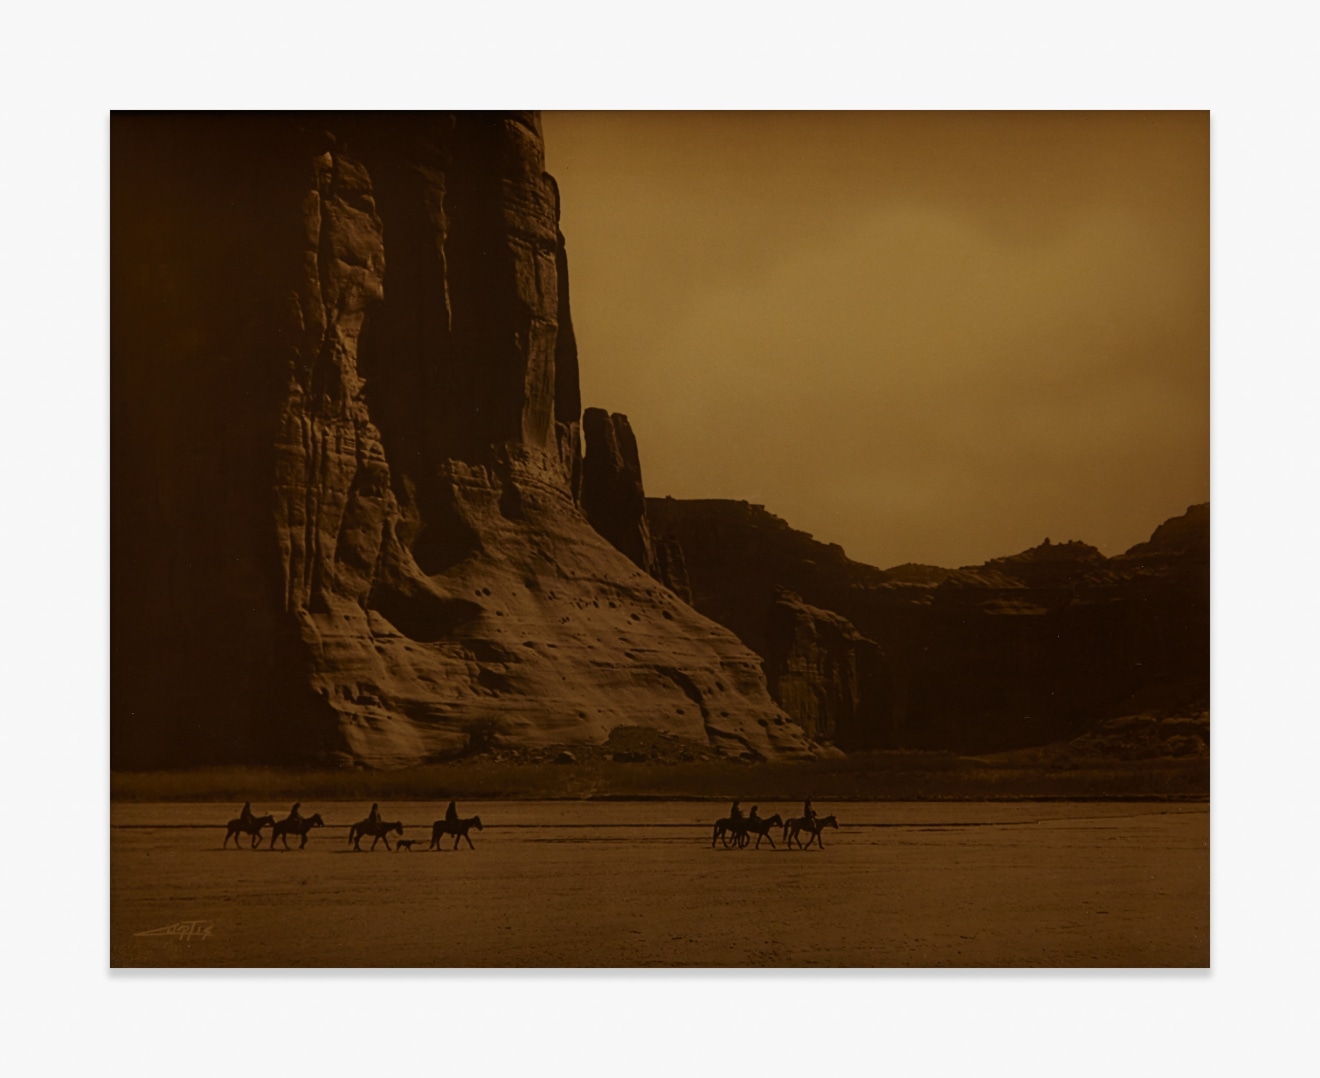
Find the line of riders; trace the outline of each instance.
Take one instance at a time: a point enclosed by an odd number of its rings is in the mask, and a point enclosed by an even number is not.
[[[295,803],[285,819],[277,821],[273,815],[256,816],[251,812],[251,802],[245,802],[238,818],[229,821],[223,846],[227,847],[230,838],[234,838],[235,848],[239,846],[239,835],[251,835],[251,848],[256,849],[262,840],[262,830],[269,826],[271,830],[269,849],[276,850],[276,840],[282,840],[284,850],[289,850],[288,837],[292,835],[301,839],[298,849],[305,848],[310,830],[326,826],[319,812],[307,818],[301,815],[301,802]],[[429,849],[441,850],[440,841],[446,835],[454,836],[453,849],[457,849],[461,840],[466,840],[470,848],[475,849],[469,832],[484,829],[480,817],[459,818],[455,800],[450,800],[444,819],[434,821]],[[393,832],[402,837],[403,827],[401,821],[383,821],[378,804],[374,803],[367,818],[352,825],[349,830],[348,843],[361,853],[360,841],[368,836],[373,839],[369,852],[382,840],[387,850],[391,849],[388,836]],[[399,837],[394,850],[411,850],[414,840],[406,840]]]
[[[782,828],[781,840],[791,849],[795,841],[799,848],[805,850],[814,843],[823,850],[822,831],[826,828],[839,828],[835,815],[819,817],[812,806],[811,799],[804,800],[802,816],[785,820],[777,813],[767,818],[761,818],[758,814],[759,806],[753,806],[748,815],[744,816],[737,800],[733,802],[728,817],[716,820],[712,835],[712,847],[720,840],[726,848],[747,848],[754,834],[757,839],[753,848],[758,848],[763,839],[769,842],[772,848],[776,848],[770,832],[777,828]],[[810,836],[804,844],[801,837],[804,832]]]
[[[819,817],[808,798],[804,803],[801,816],[784,821],[778,813],[766,818],[758,816],[759,806],[754,806],[745,817],[736,799],[732,804],[729,816],[716,821],[712,835],[712,847],[721,840],[726,848],[746,848],[755,834],[757,849],[763,839],[776,849],[770,831],[782,827],[781,839],[791,849],[795,841],[801,850],[815,844],[823,849],[822,832],[825,828],[839,828],[835,815]],[[272,827],[269,849],[275,850],[278,839],[287,851],[289,835],[300,838],[299,850],[305,848],[310,830],[325,826],[320,813],[305,818],[300,814],[301,802],[294,803],[286,819],[277,821],[273,815],[256,816],[251,812],[251,802],[245,802],[238,818],[229,821],[223,847],[233,838],[236,849],[242,834],[251,836],[251,849],[261,845],[263,828]],[[411,850],[414,840],[404,840],[402,821],[383,821],[378,804],[374,803],[367,818],[351,825],[347,842],[361,853],[360,841],[367,836],[373,839],[369,852],[382,840],[390,851],[389,834],[400,835],[394,848]],[[470,831],[484,829],[480,817],[459,818],[455,800],[450,800],[444,819],[433,822],[431,840],[427,849],[441,850],[440,840],[447,835],[453,835],[453,850],[464,840],[475,850]],[[806,842],[802,841],[803,832],[809,836]]]

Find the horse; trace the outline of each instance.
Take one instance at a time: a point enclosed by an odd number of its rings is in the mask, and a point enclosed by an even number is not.
[[[741,828],[746,818],[719,818],[714,825],[711,846],[715,847],[716,841],[722,839],[726,848],[739,842],[742,836]]]
[[[232,819],[227,826],[227,831],[222,848],[227,846],[229,839],[233,836],[235,843],[235,848],[238,848],[238,835],[246,833],[252,836],[251,848],[256,848],[261,840],[261,831],[264,827],[275,825],[275,818],[271,815],[259,817],[252,816],[245,821],[240,818]]]
[[[324,823],[320,814],[319,813],[307,818],[287,818],[274,824],[271,837],[270,849],[275,850],[275,839],[283,839],[284,849],[289,849],[287,835],[291,833],[301,837],[300,850],[306,847],[309,829],[323,827]]]
[[[384,840],[387,851],[391,849],[387,835],[392,832],[403,833],[403,826],[401,822],[378,822],[373,825],[369,818],[352,825],[349,831],[348,842],[353,845],[354,849],[360,852],[360,839],[369,835],[373,836],[373,843],[368,852],[374,849],[378,841]]]
[[[821,838],[821,832],[824,827],[838,828],[837,818],[833,815],[811,819],[805,818],[791,818],[783,824],[783,837],[791,849],[792,842],[796,839],[800,848],[806,849],[815,841],[823,850],[823,842]],[[803,830],[810,832],[812,837],[804,846],[801,842],[800,834]]]
[[[438,820],[433,823],[431,841],[427,849],[440,849],[440,839],[447,834],[454,835],[453,849],[457,849],[460,839],[467,839],[470,848],[475,849],[469,833],[474,826],[477,830],[483,830],[483,826],[479,815],[471,818],[452,820]]]
[[[747,818],[742,821],[742,827],[738,844],[740,848],[745,847],[752,833],[757,833],[757,840],[754,848],[759,848],[759,843],[763,838],[769,841],[772,847],[776,847],[768,832],[773,828],[783,826],[783,820],[777,813],[768,818]]]

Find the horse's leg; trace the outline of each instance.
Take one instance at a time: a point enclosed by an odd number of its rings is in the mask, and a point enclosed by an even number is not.
[[[470,849],[475,849],[474,845],[470,837],[470,833],[464,831],[463,838],[468,842]]]
[[[391,850],[388,839],[388,834],[382,834],[381,838],[384,842],[387,853]]]

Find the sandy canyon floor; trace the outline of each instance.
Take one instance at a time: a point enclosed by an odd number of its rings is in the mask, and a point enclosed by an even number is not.
[[[1148,966],[1203,967],[1209,964],[1209,806],[1204,803],[830,803],[817,806],[840,820],[821,850],[711,848],[711,823],[728,804],[686,801],[646,802],[491,801],[460,803],[462,816],[480,814],[485,827],[472,833],[476,848],[425,852],[432,821],[443,816],[444,803],[405,802],[381,805],[385,820],[401,819],[413,851],[352,852],[347,827],[367,814],[366,803],[305,803],[303,814],[321,813],[328,826],[311,832],[307,849],[220,848],[236,804],[118,803],[111,806],[111,967],[501,967],[774,966],[805,967]],[[799,804],[762,804],[761,816],[796,814]],[[254,810],[283,818],[289,806],[254,804]]]

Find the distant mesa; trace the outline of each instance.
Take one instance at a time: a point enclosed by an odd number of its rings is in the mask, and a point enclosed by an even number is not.
[[[1161,711],[1195,716],[1209,707],[1209,505],[1197,506],[1157,527],[1150,541],[1110,559],[1082,541],[1044,542],[1026,551],[957,570],[907,563],[884,571],[857,563],[757,506],[745,502],[651,498],[647,505],[654,533],[682,546],[696,608],[731,628],[765,659],[775,700],[813,735],[851,749],[902,748],[984,753],[1079,736],[1108,718],[1158,699]]]

